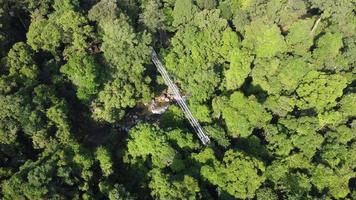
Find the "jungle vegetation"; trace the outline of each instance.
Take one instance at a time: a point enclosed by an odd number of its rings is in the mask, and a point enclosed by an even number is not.
[[[356,0],[49,0],[0,0],[0,198],[6,200],[73,199],[107,199],[111,200],[146,199],[189,199],[254,199],[258,200],[341,199],[356,199]],[[167,88],[150,59],[152,47],[158,52],[169,73],[184,94],[188,94],[187,102],[211,139],[209,146],[202,145],[177,105],[173,104],[157,121],[142,121],[126,132],[118,128],[136,106],[148,102]]]

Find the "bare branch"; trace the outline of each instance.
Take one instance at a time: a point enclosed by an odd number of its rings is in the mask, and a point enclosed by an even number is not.
[[[310,35],[313,35],[317,27],[321,20],[321,16],[319,16],[314,25],[311,31],[310,30]]]

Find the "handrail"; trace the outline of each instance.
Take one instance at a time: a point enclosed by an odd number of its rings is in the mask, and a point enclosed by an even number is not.
[[[157,54],[154,49],[153,51],[152,49],[152,60],[153,62],[156,66],[159,72],[162,76],[166,84],[173,93],[175,99],[182,110],[185,116],[188,120],[191,125],[204,145],[207,145],[210,141],[209,137],[204,133],[203,129],[199,123],[193,116],[187,105],[185,101],[182,97],[177,86],[176,85],[171,79],[168,74],[168,73],[159,59]]]

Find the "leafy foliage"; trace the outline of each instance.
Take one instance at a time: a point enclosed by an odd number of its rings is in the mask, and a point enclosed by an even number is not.
[[[214,99],[213,106],[215,112],[217,116],[221,116],[225,120],[228,131],[231,136],[236,137],[240,136],[242,137],[246,137],[250,135],[254,127],[263,128],[264,124],[271,120],[271,115],[264,111],[262,106],[255,101],[252,96],[249,100],[239,92],[235,92],[228,98],[224,97],[216,99]]]
[[[280,33],[280,31],[276,24],[268,24],[263,23],[263,18],[258,20],[252,21],[250,25],[246,27],[246,38],[244,41],[244,45],[248,48],[253,49],[257,57],[264,58],[270,58],[277,55],[277,53],[283,53],[286,49],[286,44],[283,37]]]
[[[213,166],[203,166],[201,170],[202,176],[209,180],[212,184],[217,185],[223,190],[227,192],[237,198],[248,198],[254,196],[255,191],[261,185],[264,180],[264,177],[259,175],[259,173],[264,171],[264,166],[262,162],[250,157],[246,156],[239,152],[234,152],[233,150],[229,150],[224,154],[223,163],[215,162]]]
[[[110,122],[116,121],[123,117],[124,111],[125,108],[134,106],[136,101],[147,101],[150,97],[150,90],[148,86],[150,78],[144,75],[145,69],[144,65],[147,61],[150,50],[148,46],[150,39],[146,33],[136,35],[127,20],[125,16],[121,15],[120,18],[113,21],[108,21],[102,24],[103,34],[102,38],[103,42],[101,48],[104,53],[104,57],[107,62],[110,71],[109,80],[104,85],[104,89],[99,92],[97,100],[94,103],[94,117],[103,120]]]
[[[81,55],[76,55],[72,57],[68,60],[68,63],[61,68],[60,71],[68,76],[68,77],[77,88],[77,97],[82,100],[88,100],[97,93],[98,83],[98,75],[99,77],[98,69],[98,65],[95,61],[95,58],[92,56],[83,54]]]
[[[356,199],[356,122],[355,67],[356,61],[355,0],[292,0],[87,0],[0,0],[0,199],[10,200],[67,199],[129,199],[262,199]],[[153,49],[158,53],[170,76],[179,89],[193,115],[199,122],[210,139],[210,144],[204,147],[178,105],[150,58]],[[156,115],[157,110],[165,112]]]
[[[130,158],[131,162],[135,163],[137,159],[141,158],[147,160],[150,156],[152,164],[160,168],[171,165],[173,162],[176,153],[174,149],[167,143],[167,139],[163,132],[155,127],[151,125],[147,124],[142,124],[134,129],[129,136],[132,138],[128,143],[128,148],[127,157]]]
[[[342,95],[343,90],[346,86],[347,82],[346,78],[341,75],[337,74],[329,76],[315,71],[312,71],[304,77],[303,81],[299,87],[296,92],[301,99],[297,104],[302,109],[314,108],[321,112],[324,109],[328,109],[336,105],[336,99]]]

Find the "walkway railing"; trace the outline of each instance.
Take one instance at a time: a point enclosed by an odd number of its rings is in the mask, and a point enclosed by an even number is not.
[[[172,81],[163,65],[160,61],[157,54],[153,49],[152,52],[152,60],[155,65],[162,76],[165,82],[169,88],[173,93],[175,99],[182,110],[185,116],[188,120],[200,139],[204,145],[207,145],[210,141],[209,137],[204,133],[203,129],[199,123],[193,116],[187,105],[185,101],[182,97],[176,84]]]

